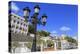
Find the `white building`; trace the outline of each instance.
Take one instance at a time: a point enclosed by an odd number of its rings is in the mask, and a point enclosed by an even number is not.
[[[25,19],[13,13],[11,13],[11,18],[10,16],[11,20],[11,32],[18,33],[27,34],[28,32],[28,24],[30,23],[26,23]]]
[[[28,27],[29,23],[25,21],[25,19],[24,18],[17,15],[13,13],[9,14],[10,18],[9,16],[10,19],[10,22],[9,22],[11,26],[12,27],[9,27],[11,31],[11,35],[12,33],[11,38],[12,42],[18,41],[16,42],[21,43],[18,45],[22,45],[17,47],[16,46],[15,53],[20,52],[27,52],[32,51],[30,49],[24,46],[23,47],[24,43],[29,42],[26,40],[30,37],[26,36],[28,32]],[[11,51],[13,52],[14,51],[13,48],[15,47],[11,47]],[[14,34],[16,35],[13,35]],[[17,36],[17,34],[18,34],[18,35]],[[25,35],[22,35],[23,34]],[[13,36],[14,36],[14,37],[13,38]]]
[[[57,49],[61,46],[58,46],[61,44],[60,37],[58,36],[53,36],[52,41],[53,39],[54,45],[54,50],[59,50]]]
[[[72,49],[73,47],[73,49],[77,47],[77,45],[75,43],[69,42],[66,40],[65,39],[66,35],[61,35],[61,49],[63,50],[68,49]]]

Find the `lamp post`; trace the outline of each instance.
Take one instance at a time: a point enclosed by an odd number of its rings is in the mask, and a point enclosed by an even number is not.
[[[29,16],[29,15],[31,11],[29,8],[30,7],[27,7],[23,9],[24,13],[24,15],[23,15],[25,19],[27,18],[28,20]]]
[[[45,26],[47,17],[46,14],[42,15],[42,17],[40,18],[38,18],[39,13],[40,9],[39,5],[36,5],[34,8],[34,13],[30,18],[30,20],[28,20],[29,18],[30,11],[29,7],[27,7],[23,9],[24,13],[24,18],[25,18],[27,22],[31,22],[34,28],[34,35],[32,47],[31,51],[34,52],[36,51],[36,36],[37,28],[37,24],[41,24]],[[41,20],[40,21],[40,19],[41,19]],[[39,22],[41,23],[38,23]]]

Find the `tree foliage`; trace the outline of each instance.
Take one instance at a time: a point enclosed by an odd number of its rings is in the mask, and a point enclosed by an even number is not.
[[[43,43],[45,44],[45,41],[39,38],[37,40],[37,44],[39,45]]]
[[[37,35],[44,36],[45,37],[50,35],[50,32],[45,31],[41,30],[42,31],[37,31]],[[34,35],[34,29],[33,25],[30,24],[29,27],[28,33],[29,31],[29,33],[33,33]]]
[[[41,30],[42,31],[38,31],[37,34],[41,36],[46,37],[50,35],[50,32],[45,31]]]
[[[47,42],[46,42],[49,48],[50,47],[54,47],[54,42],[51,40],[47,40]]]
[[[34,33],[34,29],[33,25],[30,24],[28,28],[29,28],[28,32],[30,33]]]
[[[71,37],[66,36],[65,38],[68,42],[77,43],[77,41]]]

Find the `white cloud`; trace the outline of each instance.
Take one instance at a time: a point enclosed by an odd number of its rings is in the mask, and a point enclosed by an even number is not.
[[[57,31],[53,30],[50,35],[51,36],[57,36]]]
[[[11,5],[11,10],[18,11],[19,11],[19,9],[16,5],[16,4],[12,2]]]
[[[67,31],[71,30],[71,28],[64,26],[63,26],[59,29],[62,31]]]
[[[58,32],[54,30],[55,31],[50,32],[54,34]]]

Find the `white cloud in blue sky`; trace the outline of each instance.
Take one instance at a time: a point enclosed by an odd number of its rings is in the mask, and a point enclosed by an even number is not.
[[[54,33],[56,33],[58,32],[54,30],[50,33],[56,34]]]
[[[70,31],[71,29],[72,28],[65,26],[63,26],[59,29],[62,31]]]
[[[57,36],[57,33],[59,33],[55,30],[53,30],[50,35],[51,36]]]
[[[19,11],[19,7],[13,2],[11,4],[11,10],[18,11]]]

